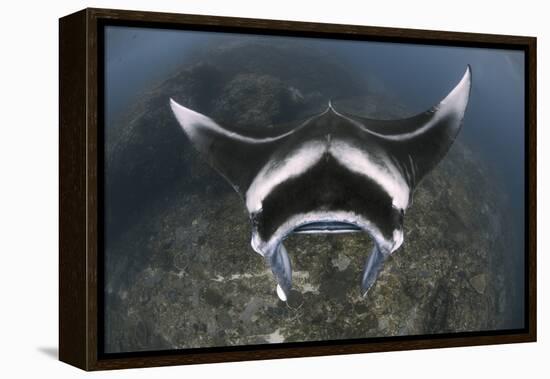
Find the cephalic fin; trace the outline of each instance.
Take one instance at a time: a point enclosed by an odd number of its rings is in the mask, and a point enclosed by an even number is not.
[[[375,243],[372,251],[368,258],[364,268],[361,284],[362,292],[364,297],[372,287],[376,281],[383,267],[384,263],[389,256],[389,252],[385,252]]]
[[[268,263],[277,281],[277,294],[282,301],[286,301],[289,295],[292,284],[292,272],[290,260],[286,249],[282,243],[280,243],[274,253],[268,257]]]

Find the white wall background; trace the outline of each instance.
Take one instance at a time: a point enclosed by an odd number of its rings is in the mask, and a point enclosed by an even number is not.
[[[58,172],[57,165],[58,75],[58,18],[87,6],[322,22],[538,36],[538,143],[539,149],[538,196],[538,265],[539,343],[524,344],[296,359],[119,371],[90,375],[110,378],[189,377],[258,376],[264,378],[298,377],[302,375],[321,377],[393,377],[454,378],[477,377],[520,378],[530,374],[534,377],[548,377],[550,370],[549,294],[548,237],[550,202],[545,194],[550,190],[548,167],[550,157],[548,120],[550,59],[548,45],[550,38],[545,2],[532,0],[487,2],[466,0],[446,2],[440,0],[366,1],[341,0],[326,2],[280,0],[247,2],[243,0],[132,1],[128,0],[34,2],[20,0],[2,3],[0,77],[0,255],[0,376],[4,378],[29,377],[80,377],[83,372],[57,361],[57,298]]]

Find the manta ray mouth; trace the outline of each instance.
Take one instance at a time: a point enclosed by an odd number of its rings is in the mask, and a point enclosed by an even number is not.
[[[254,250],[265,257],[277,281],[277,294],[282,301],[286,301],[292,287],[292,270],[290,257],[283,243],[286,238],[293,234],[329,234],[362,232],[368,234],[374,243],[373,252],[367,261],[362,281],[362,291],[364,295],[374,283],[384,261],[394,248],[398,248],[402,240],[401,235],[397,229],[391,237],[384,235],[373,220],[368,219],[354,212],[352,211],[315,211],[295,215],[281,224],[273,234],[264,241],[256,229],[252,235],[251,245]]]
[[[358,226],[352,223],[343,222],[335,221],[315,221],[299,226],[293,230],[293,233],[302,234],[330,234],[345,233],[362,232],[363,230]]]

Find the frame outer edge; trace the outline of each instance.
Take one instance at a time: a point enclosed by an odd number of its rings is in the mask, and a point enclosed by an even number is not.
[[[86,93],[85,12],[81,11],[59,19],[59,231],[59,360],[80,368],[85,369],[87,364],[86,353],[87,332],[86,327],[86,310],[87,306],[85,266],[86,250],[85,173]]]
[[[528,132],[529,136],[529,149],[527,178],[529,187],[529,217],[527,221],[529,226],[529,250],[528,254],[529,260],[529,289],[529,304],[527,305],[529,310],[529,337],[532,342],[537,342],[537,37],[529,38],[527,51],[529,64],[526,68],[529,74],[528,93],[529,101],[525,108],[529,118]]]
[[[86,205],[87,209],[86,228],[86,266],[87,316],[87,338],[86,342],[87,348],[87,361],[86,370],[97,370],[99,333],[98,322],[99,313],[98,300],[98,264],[99,244],[98,227],[100,223],[98,219],[98,189],[98,167],[99,161],[98,150],[98,64],[98,22],[91,9],[86,9],[86,53],[87,57],[86,64],[86,155]]]
[[[249,19],[89,8],[60,19],[60,249],[60,335],[60,360],[86,370],[103,370],[127,368],[315,356],[387,351],[526,342],[536,341],[536,38],[530,37],[359,26]],[[238,351],[214,353],[199,353],[108,359],[98,358],[98,285],[98,176],[98,116],[98,26],[100,20],[119,20],[150,21],[167,25],[182,24],[236,26],[254,31],[259,28],[297,32],[336,33],[350,37],[361,35],[419,41],[430,44],[436,41],[453,44],[458,43],[508,44],[525,49],[529,59],[529,82],[527,88],[529,100],[527,106],[529,142],[529,221],[529,286],[528,291],[529,329],[524,333],[508,335],[393,341],[355,345],[275,348],[261,351]]]

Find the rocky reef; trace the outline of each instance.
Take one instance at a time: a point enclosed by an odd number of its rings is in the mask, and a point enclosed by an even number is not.
[[[372,246],[367,234],[317,235],[293,235],[285,243],[293,264],[294,288],[285,304],[275,294],[275,280],[260,256],[250,248],[250,224],[240,196],[194,151],[172,116],[167,102],[170,97],[193,109],[207,114],[226,127],[238,130],[292,127],[293,123],[323,109],[331,98],[336,108],[375,118],[398,118],[409,114],[406,104],[398,104],[391,93],[372,91],[368,78],[352,74],[336,57],[300,42],[271,44],[262,40],[244,44],[236,42],[219,47],[209,47],[192,62],[153,89],[143,94],[139,102],[106,131],[106,182],[105,311],[105,352],[116,352],[343,339],[488,330],[512,327],[510,309],[518,294],[509,275],[511,263],[506,253],[514,243],[507,216],[507,201],[478,156],[459,139],[444,160],[418,187],[405,221],[405,243],[387,262],[378,280],[365,298],[360,295],[360,273]]]

